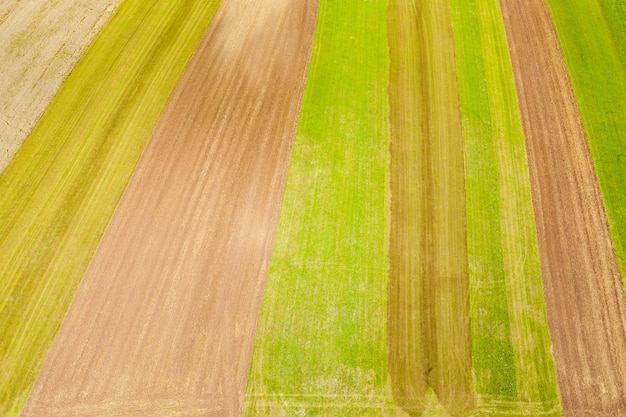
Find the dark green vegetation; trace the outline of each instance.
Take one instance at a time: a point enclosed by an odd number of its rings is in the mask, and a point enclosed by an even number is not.
[[[219,1],[158,1],[126,0],[74,69],[36,127],[0,179],[0,307],[2,322],[0,335],[0,416],[17,415],[22,407],[43,360],[69,307],[70,302],[151,133],[173,89],[219,6]]]

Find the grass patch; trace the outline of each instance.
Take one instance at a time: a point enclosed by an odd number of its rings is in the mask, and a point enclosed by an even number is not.
[[[468,252],[471,283],[471,306],[473,358],[478,405],[475,415],[562,415],[553,361],[543,292],[542,277],[533,211],[524,138],[502,16],[498,0],[451,0],[453,18],[466,164],[467,225]]]
[[[262,308],[244,406],[245,416],[300,415],[382,416],[383,409],[390,407],[386,353],[388,197],[388,63],[386,25],[386,1],[321,0],[312,57],[297,134],[295,139],[281,215]]]
[[[575,2],[569,2],[561,0],[546,0],[558,34],[572,80],[573,87],[580,110],[607,214],[611,234],[624,285],[626,289],[626,206],[626,187],[624,183],[626,160],[626,93],[626,24],[624,18],[626,11],[626,4],[619,0],[606,0]]]
[[[126,0],[86,52],[14,159],[0,179],[0,277],[0,312],[3,322],[0,335],[0,415],[17,415],[21,409],[82,277],[163,108],[219,5],[220,1],[158,1]]]

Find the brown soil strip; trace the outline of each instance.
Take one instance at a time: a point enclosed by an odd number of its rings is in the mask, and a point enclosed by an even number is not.
[[[411,413],[420,413],[426,405],[428,387],[432,388],[441,402],[453,416],[463,415],[473,407],[469,291],[465,214],[464,158],[451,18],[447,3],[433,1],[393,0],[389,2],[388,29],[390,50],[391,196],[389,311],[389,365],[396,402]]]
[[[23,416],[85,416],[108,415],[234,416],[240,413],[253,345],[256,324],[274,238],[291,147],[297,121],[316,20],[317,2],[280,0],[225,0],[213,23],[181,81],[157,127],[85,277],[25,407]]]
[[[543,0],[501,0],[527,143],[527,149],[550,329],[559,382],[564,408],[567,416],[613,416],[626,414],[626,304],[595,172],[568,73],[548,10]]]

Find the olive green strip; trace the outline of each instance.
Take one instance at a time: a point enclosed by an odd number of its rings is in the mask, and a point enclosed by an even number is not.
[[[412,415],[419,415],[426,407],[428,391],[430,387],[452,416],[467,415],[474,407],[471,352],[468,261],[467,255],[464,157],[455,60],[455,48],[449,7],[446,1],[391,0],[389,4],[388,25],[390,55],[391,209],[389,297],[389,342],[390,370],[396,402]]]

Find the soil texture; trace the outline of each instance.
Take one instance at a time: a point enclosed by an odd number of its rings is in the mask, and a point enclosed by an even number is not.
[[[171,99],[145,151],[88,270],[25,407],[23,416],[127,416],[160,415],[183,416],[234,416],[240,414],[255,334],[255,330],[279,213],[292,142],[299,113],[316,20],[317,2],[313,0],[225,0]]]
[[[501,0],[525,134],[550,331],[562,400],[566,416],[613,416],[626,414],[626,304],[603,204],[585,134],[560,45],[547,7],[543,0]]]

